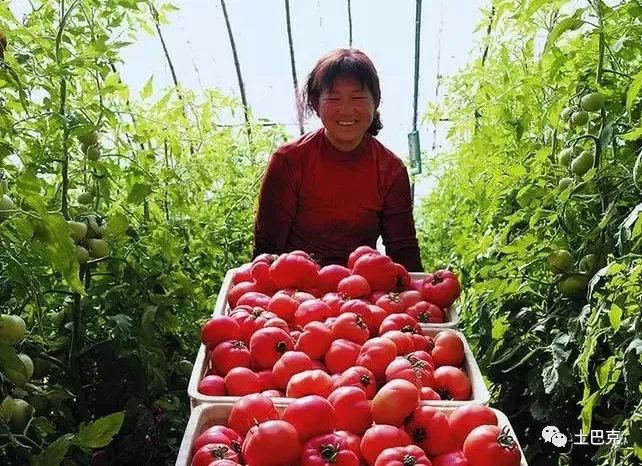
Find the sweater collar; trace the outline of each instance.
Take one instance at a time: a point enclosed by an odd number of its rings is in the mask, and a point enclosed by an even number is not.
[[[367,151],[368,143],[369,145],[370,134],[366,133],[360,143],[356,148],[349,151],[342,151],[336,148],[327,137],[325,133],[325,128],[320,128],[321,146],[321,151],[322,155],[332,160],[344,161],[357,160]]]

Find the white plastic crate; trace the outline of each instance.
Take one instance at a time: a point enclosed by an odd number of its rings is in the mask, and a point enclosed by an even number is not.
[[[196,439],[206,428],[215,425],[224,425],[234,404],[229,403],[205,404],[201,405],[195,408],[192,412],[186,427],[175,466],[190,466],[193,453],[193,446]],[[499,410],[493,409],[498,419],[498,424],[501,428],[506,425],[509,427],[509,431],[517,443],[522,454],[522,458],[520,466],[528,466],[518,439],[506,415]],[[449,415],[455,408],[439,407],[437,409],[444,412]],[[275,404],[278,410],[284,409],[284,405]]]
[[[458,335],[462,340],[464,344],[464,360],[463,367],[469,378],[472,386],[471,400],[463,401],[436,400],[432,401],[424,401],[421,403],[432,406],[456,407],[464,404],[475,403],[488,405],[490,399],[490,395],[487,388],[476,360],[472,353],[464,335],[460,332],[456,331]],[[239,399],[239,396],[212,396],[204,395],[198,392],[198,385],[201,380],[208,369],[208,362],[206,359],[206,349],[201,343],[188,386],[188,393],[192,408],[204,403],[233,403]],[[273,397],[274,403],[288,403],[293,398],[281,397]],[[423,331],[425,335],[432,336],[445,329],[430,329]]]

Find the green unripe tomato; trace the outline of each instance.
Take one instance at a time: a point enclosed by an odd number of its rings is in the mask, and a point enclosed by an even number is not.
[[[571,123],[575,126],[582,126],[589,122],[589,116],[588,112],[581,110],[573,113],[571,117]]]
[[[568,107],[567,107],[563,109],[560,115],[561,118],[563,122],[568,122],[572,115],[574,111],[572,108]]]
[[[581,272],[589,274],[593,274],[597,271],[598,267],[598,262],[596,254],[586,254],[580,261],[578,266],[580,271]]]
[[[575,274],[570,274],[562,279],[558,284],[558,288],[563,295],[568,298],[579,299],[585,296],[588,289],[589,276],[583,274],[573,273]]]
[[[78,196],[77,200],[79,204],[87,205],[91,204],[93,197],[90,192],[83,192]]]
[[[90,254],[88,250],[82,246],[78,245],[76,245],[76,253],[79,264],[85,264],[90,258]]]
[[[585,151],[571,161],[571,171],[579,177],[583,176],[585,174],[593,167],[595,159],[593,153]]]
[[[547,261],[550,270],[555,273],[565,273],[569,272],[572,268],[573,262],[572,257],[569,251],[560,249],[554,251],[548,256]]]
[[[87,225],[85,222],[69,221],[68,220],[68,224],[71,230],[71,236],[76,242],[82,240],[86,237],[87,231]]]
[[[12,344],[14,344],[20,341],[24,338],[26,331],[26,325],[24,321],[20,316],[14,315],[0,315],[0,340]]]
[[[12,199],[8,195],[4,194],[0,198],[0,219],[8,218],[11,214],[11,212],[8,212],[15,209],[15,205]]]
[[[604,96],[599,92],[592,92],[582,97],[580,101],[580,105],[585,111],[590,112],[595,112],[600,110],[604,104],[605,100]]]
[[[100,150],[98,146],[99,145],[91,145],[93,146],[88,146],[85,152],[86,155],[89,161],[97,161],[100,157]]]
[[[11,431],[15,433],[20,433],[24,432],[30,421],[33,415],[34,411],[33,407],[23,400],[19,399],[14,399],[12,413],[8,423]]]
[[[558,155],[558,162],[560,166],[567,168],[569,167],[571,158],[573,155],[573,149],[569,148],[566,148],[561,151]]]
[[[573,178],[567,177],[565,177],[560,179],[558,183],[558,187],[560,190],[564,190],[573,184],[574,181]]]
[[[97,144],[98,142],[99,137],[98,132],[94,131],[91,131],[86,133],[78,135],[78,138],[82,145],[87,146],[91,146]]]
[[[87,244],[90,256],[94,258],[99,258],[106,257],[109,253],[109,247],[107,242],[101,239],[93,238],[87,240]]]

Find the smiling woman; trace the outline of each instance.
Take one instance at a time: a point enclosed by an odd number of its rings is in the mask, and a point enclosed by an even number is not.
[[[382,127],[378,109],[381,96],[377,72],[371,60],[361,51],[354,49],[337,49],[320,58],[307,79],[304,91],[304,105],[310,113],[315,112],[323,123],[322,127],[278,148],[269,161],[262,184],[255,224],[255,241],[254,256],[264,253],[278,254],[299,249],[310,253],[323,265],[346,264],[349,253],[361,245],[375,247],[378,237],[382,237],[387,255],[411,271],[422,271],[413,215],[413,209],[408,174],[402,160],[374,137]]]

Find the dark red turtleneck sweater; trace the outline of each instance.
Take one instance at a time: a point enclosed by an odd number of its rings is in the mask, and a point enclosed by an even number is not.
[[[323,127],[278,148],[269,161],[261,186],[258,211],[256,216],[254,254],[269,253],[278,254],[298,249],[311,253],[323,266],[331,263],[345,265],[349,254],[360,245],[375,247],[378,237],[382,236],[387,255],[411,271],[423,271],[414,223],[409,178],[403,162],[368,133],[357,148],[348,152],[338,151],[324,135]]]

